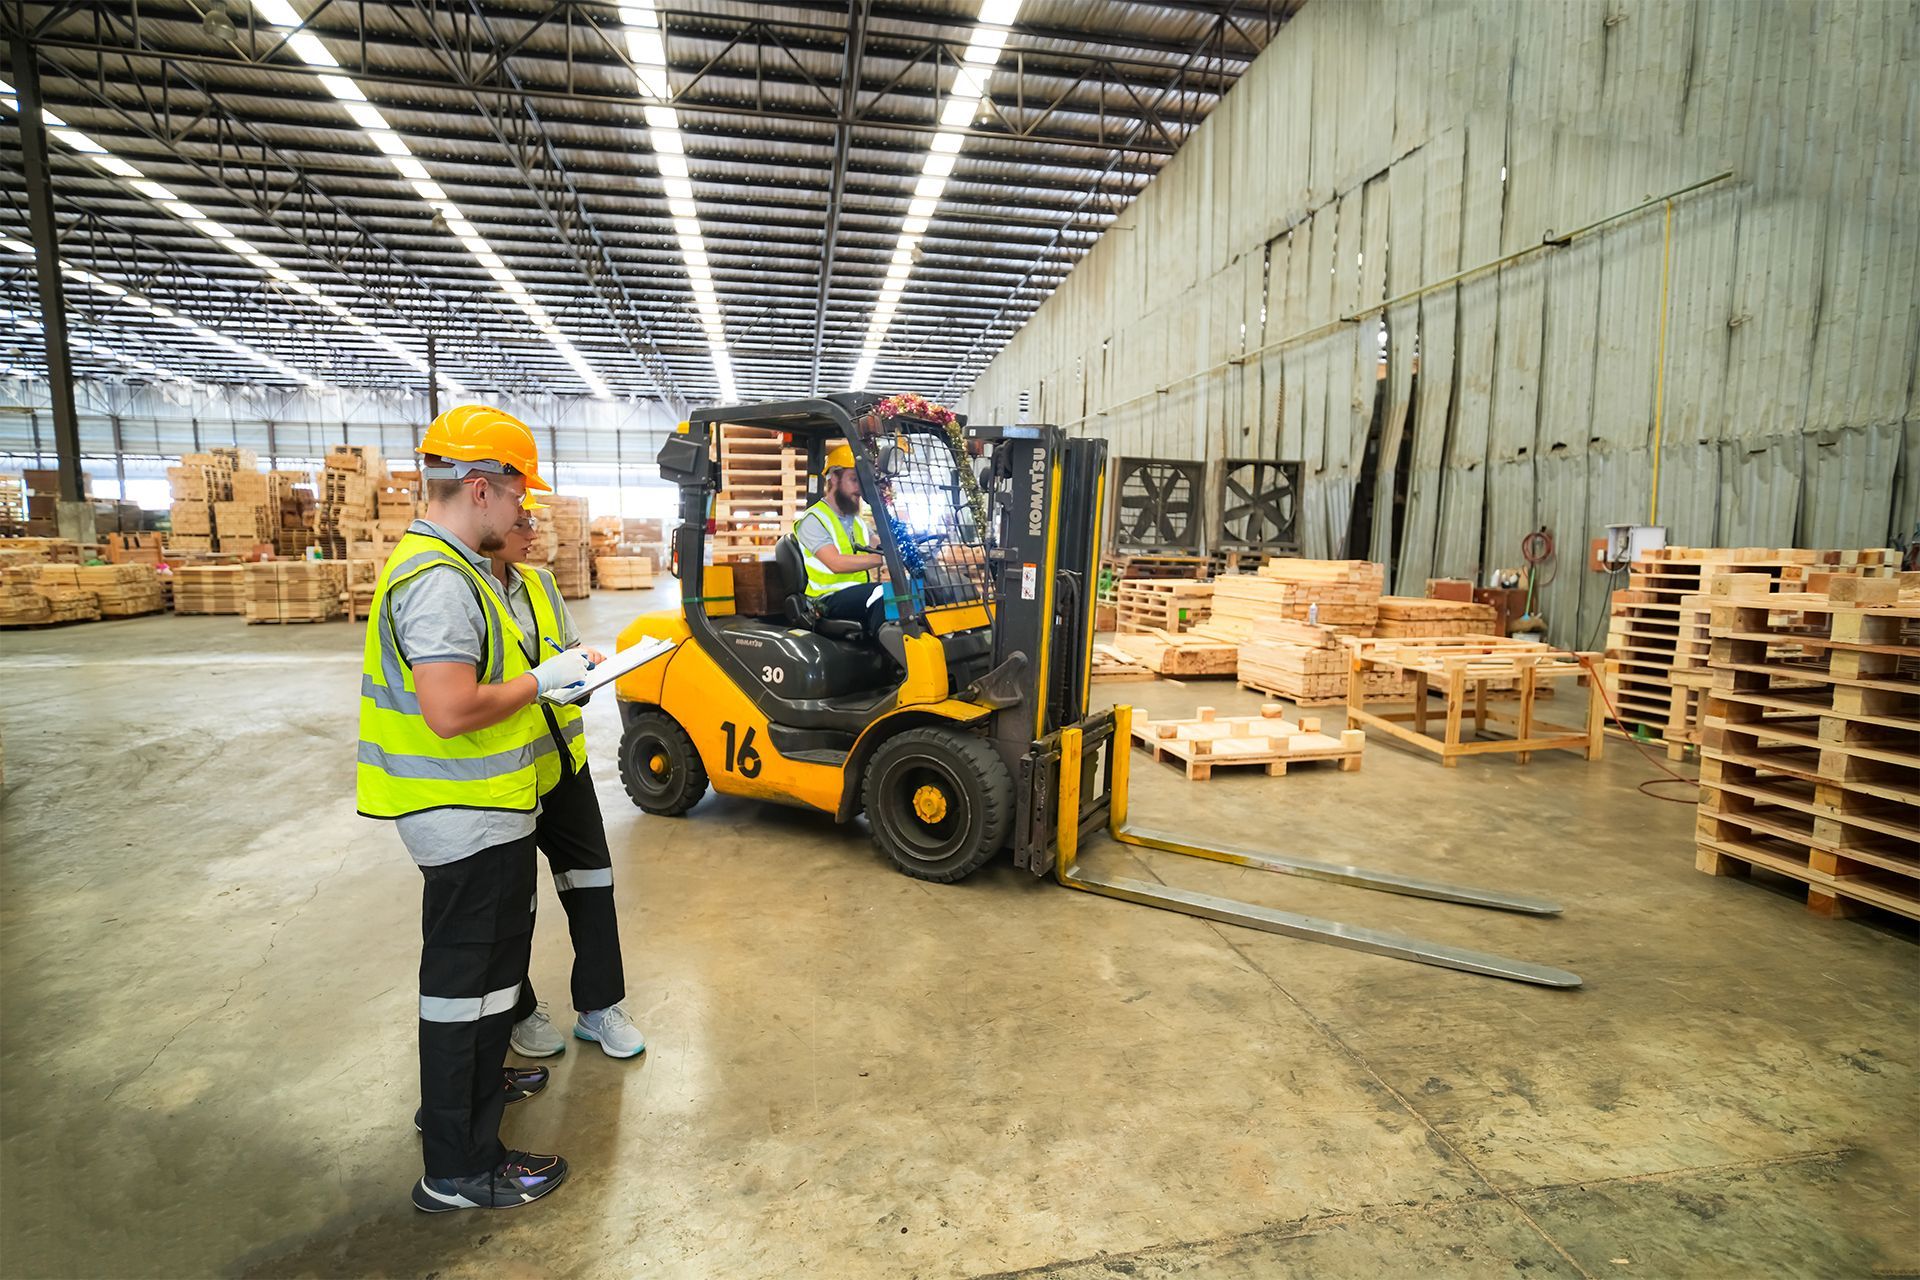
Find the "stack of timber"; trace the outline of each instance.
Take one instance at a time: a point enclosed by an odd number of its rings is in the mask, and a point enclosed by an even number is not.
[[[1532,752],[1551,749],[1581,752],[1589,761],[1601,756],[1603,699],[1589,696],[1585,727],[1571,728],[1536,720],[1534,710],[1541,681],[1577,678],[1598,670],[1599,654],[1569,653],[1541,643],[1490,635],[1409,639],[1343,638],[1352,658],[1347,709],[1348,724],[1379,731],[1440,756],[1445,767],[1455,767],[1463,755],[1512,753],[1520,765],[1530,762]],[[1377,670],[1407,677],[1412,681],[1412,710],[1398,713],[1374,713],[1365,708],[1364,675]],[[1489,694],[1495,682],[1518,689],[1518,708],[1512,713],[1488,708]],[[1513,738],[1483,739],[1489,721],[1512,725]],[[1429,734],[1429,719],[1437,711],[1444,716],[1444,731],[1438,738]],[[1476,741],[1462,740],[1469,719]],[[1433,708],[1428,700],[1435,693],[1443,699],[1441,708]]]
[[[1612,593],[1606,652],[1613,675],[1610,690],[1613,704],[1628,729],[1650,734],[1666,744],[1669,756],[1676,758],[1700,742],[1700,700],[1705,687],[1705,603],[1714,577],[1733,573],[1762,575],[1779,590],[1794,590],[1838,576],[1886,576],[1897,568],[1898,555],[1885,549],[1814,551],[1798,549],[1666,547],[1649,552],[1630,566],[1628,588]]]
[[[1156,676],[1155,671],[1113,644],[1095,643],[1093,650],[1090,678],[1093,683],[1126,683],[1154,680]]]
[[[88,565],[33,563],[9,567],[5,572],[9,588],[19,588],[45,597],[55,617],[47,620],[70,620],[131,617],[158,612],[164,607],[160,581],[152,566],[141,564],[98,564]],[[31,611],[34,607],[23,599],[16,602],[14,609]]]
[[[246,598],[244,566],[235,565],[176,566],[172,571],[175,614],[241,614],[245,612]]]
[[[384,567],[382,562],[351,560],[345,563],[346,590],[345,595],[348,619],[352,621],[360,621],[370,616],[379,577]]]
[[[1284,719],[1284,707],[1266,703],[1257,717],[1218,717],[1212,707],[1199,707],[1193,719],[1155,721],[1136,719],[1132,732],[1136,741],[1151,752],[1155,761],[1172,760],[1181,763],[1190,781],[1208,781],[1215,766],[1259,765],[1268,776],[1284,776],[1289,765],[1322,760],[1336,761],[1341,772],[1359,771],[1366,740],[1363,731],[1346,729],[1336,737],[1321,733],[1318,718],[1303,717],[1297,722]]]
[[[1161,631],[1177,634],[1192,629],[1208,620],[1211,610],[1212,583],[1186,579],[1166,578],[1120,579],[1116,591],[1116,630],[1128,634]]]
[[[595,558],[594,566],[597,583],[602,589],[621,590],[641,589],[651,587],[654,577],[654,566],[652,558],[647,556],[630,556],[606,555]]]
[[[1372,635],[1376,623],[1384,576],[1383,565],[1362,561],[1327,561],[1280,558],[1267,561],[1256,573],[1226,575],[1213,580],[1211,627],[1217,631],[1249,637],[1271,636],[1273,624],[1286,622],[1307,623],[1329,627],[1337,634]]]
[[[0,568],[29,563],[80,563],[84,559],[81,544],[61,538],[29,536],[0,540]]]
[[[316,502],[315,543],[324,559],[348,560],[351,541],[372,542],[367,533],[378,523],[379,509],[378,492],[387,484],[386,470],[379,451],[369,446],[333,445],[323,459]]]
[[[1894,576],[1832,576],[1819,591],[1758,593],[1735,582],[1716,582],[1711,607],[1711,676],[1701,768],[1696,867],[1712,875],[1745,875],[1757,866],[1806,883],[1809,908],[1820,914],[1848,916],[1870,906],[1920,920],[1920,573]]]
[[[764,559],[779,538],[790,532],[805,504],[805,460],[799,451],[785,444],[780,433],[723,423],[718,440],[722,487],[714,502],[714,531],[709,540],[715,562]]]
[[[1233,675],[1237,666],[1238,642],[1203,629],[1179,634],[1160,630],[1117,636],[1113,645],[1130,660],[1160,675],[1172,677]]]
[[[1283,697],[1303,706],[1341,705],[1348,699],[1350,658],[1337,630],[1331,626],[1282,620],[1271,625],[1271,637],[1240,640],[1236,676],[1240,686],[1271,696]],[[1368,699],[1402,700],[1408,696],[1412,685],[1406,677],[1392,672],[1371,670],[1362,674],[1362,691]]]
[[[371,477],[371,502],[358,508],[365,514],[339,517],[338,523],[347,541],[347,559],[368,560],[385,563],[421,509],[423,498],[419,473],[415,471],[382,472]]]
[[[323,622],[345,616],[347,563],[338,561],[278,560],[243,565],[246,621],[250,624]]]
[[[6,580],[0,583],[0,628],[37,627],[62,623],[99,620],[101,616],[97,599],[92,593],[69,587],[39,588],[23,580],[16,580],[13,571],[9,571]]]
[[[541,524],[552,528],[554,541],[550,566],[563,599],[585,598],[590,594],[593,566],[588,537],[588,504],[585,498],[549,495],[544,498],[550,509],[542,514]]]
[[[1409,638],[1492,634],[1496,625],[1496,611],[1492,606],[1468,601],[1434,599],[1419,597],[1381,596],[1378,602],[1378,619],[1372,634],[1381,638]]]

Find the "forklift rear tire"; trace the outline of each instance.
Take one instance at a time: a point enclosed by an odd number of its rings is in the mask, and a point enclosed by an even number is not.
[[[993,747],[982,737],[937,727],[923,727],[905,731],[879,745],[866,766],[863,788],[864,805],[875,844],[908,876],[936,882],[957,882],[979,868],[1004,847],[1013,820],[1013,782],[1008,768]]]
[[[670,715],[658,711],[638,714],[629,719],[621,742],[620,773],[629,798],[645,812],[666,816],[680,816],[700,801],[708,787],[708,774],[689,735]]]

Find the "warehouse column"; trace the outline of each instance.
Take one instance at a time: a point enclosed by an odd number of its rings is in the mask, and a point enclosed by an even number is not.
[[[57,519],[60,535],[76,542],[96,542],[91,506],[84,498],[80,466],[80,449],[54,206],[41,95],[34,52],[25,36],[15,36],[11,43],[12,80],[17,94],[18,118],[31,238],[34,248],[59,478]]]

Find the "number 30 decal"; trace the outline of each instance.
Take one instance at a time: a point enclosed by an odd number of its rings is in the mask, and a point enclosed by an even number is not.
[[[757,777],[761,770],[762,758],[753,745],[755,729],[748,727],[743,738],[736,744],[737,726],[732,722],[723,722],[722,727],[725,737],[725,757],[724,766],[727,771],[737,772],[743,777],[750,779]]]
[[[762,668],[762,678],[764,683],[775,684],[780,684],[784,682],[784,668],[769,665]]]

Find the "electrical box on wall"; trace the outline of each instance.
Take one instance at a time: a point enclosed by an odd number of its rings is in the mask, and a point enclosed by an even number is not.
[[[1666,531],[1663,526],[1624,524],[1609,524],[1606,537],[1594,539],[1590,545],[1590,570],[1608,573],[1617,572],[1649,551],[1667,546]]]

